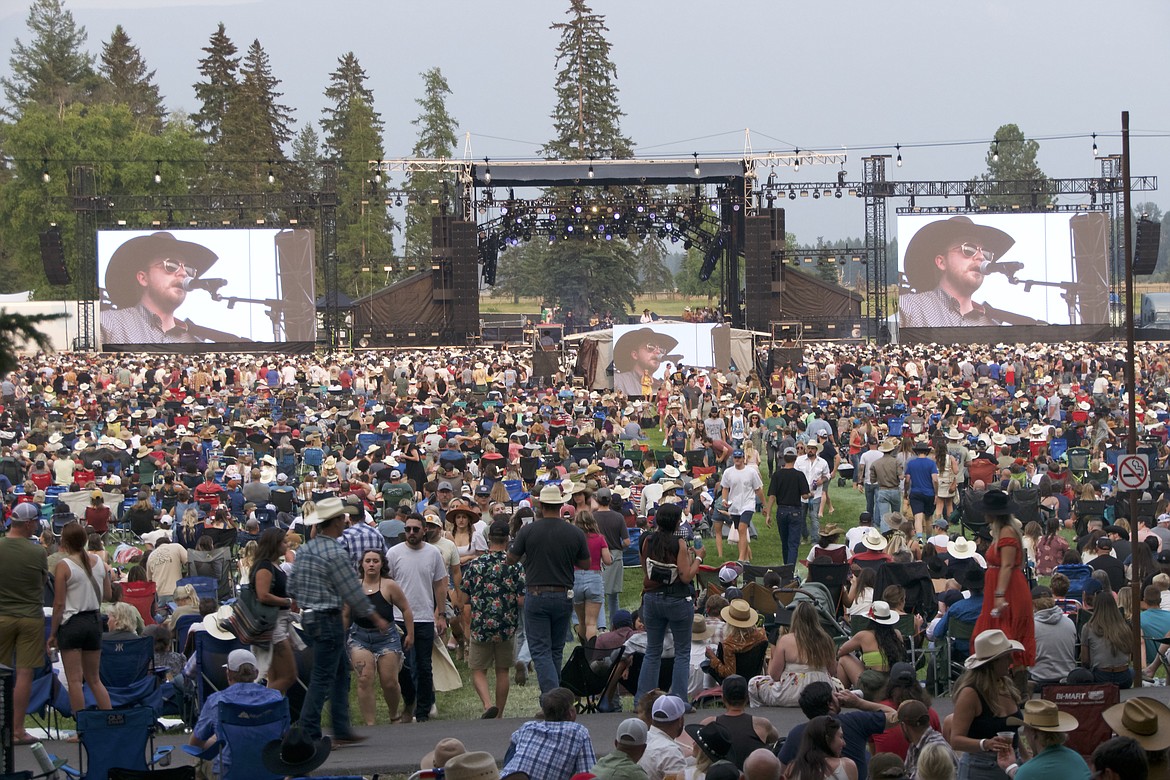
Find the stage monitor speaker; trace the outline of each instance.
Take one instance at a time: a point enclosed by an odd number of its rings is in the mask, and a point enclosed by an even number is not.
[[[771,221],[771,233],[772,251],[777,253],[785,251],[786,232],[785,223],[785,210],[782,208],[768,208],[760,210],[761,215],[767,215]]]
[[[1144,217],[1137,221],[1137,226],[1133,268],[1134,275],[1148,275],[1153,273],[1156,267],[1160,245],[1161,224]]]
[[[45,275],[51,285],[71,285],[71,277],[65,263],[64,253],[60,228],[55,225],[48,230],[39,234],[41,256]]]

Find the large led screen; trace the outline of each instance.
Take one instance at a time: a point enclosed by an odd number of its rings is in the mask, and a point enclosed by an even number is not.
[[[1102,211],[1080,213],[1002,214],[973,213],[955,216],[910,214],[897,216],[899,259],[898,323],[900,328],[1025,325],[1088,325],[1109,323],[1108,220]]]
[[[638,325],[615,325],[613,331],[614,389],[632,396],[643,395],[643,377],[649,376],[652,389],[657,389],[662,379],[680,363],[687,366],[708,368],[715,367],[726,369],[730,362],[730,332],[727,327],[709,323],[678,323],[652,322]]]
[[[98,231],[98,282],[101,298],[99,322],[103,346],[253,342],[274,343],[314,341],[316,328],[314,284],[314,233],[310,230],[245,229],[159,231]]]

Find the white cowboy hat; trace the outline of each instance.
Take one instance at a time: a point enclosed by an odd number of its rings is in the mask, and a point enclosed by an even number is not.
[[[887,540],[877,528],[870,527],[866,530],[862,537],[861,543],[868,549],[876,551],[885,551],[887,544]]]
[[[1050,732],[1069,732],[1079,728],[1079,721],[1071,714],[1060,710],[1054,702],[1041,699],[1033,699],[1026,702],[1024,706],[1022,718],[1008,717],[1005,722],[1010,726],[1028,726],[1039,731]]]
[[[947,543],[947,551],[950,556],[957,559],[967,559],[971,558],[976,554],[975,545],[962,535]]]
[[[219,607],[216,612],[205,615],[202,622],[204,629],[210,634],[218,639],[229,640],[233,640],[237,639],[234,633],[222,626],[221,623],[226,623],[231,617],[233,613],[233,608],[229,605],[224,605]]]
[[[964,663],[966,669],[974,669],[994,661],[1006,654],[1024,650],[1024,646],[1020,642],[1008,639],[1006,635],[1000,629],[990,629],[982,632],[975,637],[973,645],[973,654],[966,659]]]
[[[884,625],[892,625],[898,623],[900,619],[900,615],[892,611],[889,604],[881,600],[872,602],[869,612],[866,616],[870,621]]]

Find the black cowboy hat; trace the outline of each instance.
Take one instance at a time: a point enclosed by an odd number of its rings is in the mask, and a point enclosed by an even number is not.
[[[633,367],[630,354],[635,347],[642,344],[657,344],[667,353],[678,345],[677,339],[665,334],[657,332],[649,328],[641,328],[628,332],[621,336],[614,345],[613,358],[616,371],[630,371]],[[681,354],[664,354],[662,361],[676,362],[682,358]]]
[[[321,766],[327,759],[331,750],[331,741],[328,736],[313,740],[295,723],[285,734],[282,739],[271,741],[264,746],[262,752],[262,761],[266,769],[274,774],[284,777],[305,775]]]
[[[966,240],[970,240],[1000,257],[1014,245],[1015,240],[1005,232],[996,228],[975,224],[967,216],[957,216],[949,219],[931,222],[916,232],[910,240],[906,250],[904,263],[905,275],[910,286],[919,292],[933,289],[938,284],[939,272],[934,263],[934,258],[949,248]]]
[[[218,256],[208,248],[192,242],[178,240],[170,232],[158,232],[133,238],[120,245],[113,254],[106,271],[104,288],[112,303],[119,308],[136,305],[141,293],[140,287],[133,278],[137,272],[144,269],[149,263],[165,258],[182,261],[188,267],[194,269],[200,274],[204,273],[218,260]]]
[[[1014,514],[1019,510],[1019,506],[1004,490],[993,488],[986,491],[974,504],[973,511],[983,514],[1000,516]]]

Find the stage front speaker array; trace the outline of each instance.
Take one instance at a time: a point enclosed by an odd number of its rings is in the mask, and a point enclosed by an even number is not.
[[[71,277],[65,263],[64,253],[60,228],[55,225],[48,230],[39,234],[41,256],[45,275],[51,285],[71,285]]]
[[[1154,272],[1157,262],[1160,245],[1161,224],[1144,217],[1137,221],[1137,226],[1133,267],[1133,275],[1148,275]]]
[[[479,250],[476,238],[476,226],[474,222],[454,219],[449,216],[435,216],[432,221],[433,246],[432,251],[432,281],[435,302],[443,302],[446,314],[445,320],[453,338],[462,342],[467,338],[479,335],[480,318],[478,289],[479,279]]]
[[[745,323],[748,329],[768,332],[771,321],[778,318],[780,307],[781,279],[780,270],[777,266],[779,255],[774,252],[776,217],[772,212],[779,212],[781,247],[783,234],[783,211],[778,209],[764,209],[760,215],[746,217],[744,239],[745,269],[744,283]]]

